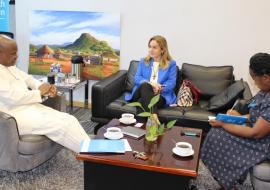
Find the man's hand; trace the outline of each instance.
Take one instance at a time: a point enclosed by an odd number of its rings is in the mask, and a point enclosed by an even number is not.
[[[57,94],[57,89],[55,85],[51,85],[51,87],[49,91],[49,97],[55,97]]]
[[[38,89],[40,90],[42,96],[46,96],[50,94],[49,93],[51,86],[49,83],[44,83],[40,85]]]
[[[42,96],[44,96],[55,97],[57,94],[57,89],[55,85],[52,85],[48,83],[43,83],[43,84],[39,86],[39,90],[40,90]]]

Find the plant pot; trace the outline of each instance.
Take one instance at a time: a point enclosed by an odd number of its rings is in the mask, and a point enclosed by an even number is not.
[[[155,118],[151,115],[150,118],[149,116],[146,124],[146,133],[145,137],[147,141],[151,141],[152,142],[157,140],[158,134],[158,124]]]

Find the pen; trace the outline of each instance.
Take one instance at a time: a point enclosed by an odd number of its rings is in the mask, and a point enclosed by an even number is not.
[[[190,136],[199,137],[200,135],[199,134],[195,132],[191,132],[185,131],[186,132],[181,132],[181,135]]]
[[[229,113],[231,113],[231,112],[238,103],[239,101],[239,99],[237,99],[230,110]]]

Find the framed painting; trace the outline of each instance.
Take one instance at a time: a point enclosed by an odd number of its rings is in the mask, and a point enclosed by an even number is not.
[[[90,12],[68,11],[35,10],[30,12],[29,20],[30,24],[30,39],[29,62],[28,72],[31,74],[41,75],[45,75],[50,72],[50,68],[52,64],[59,64],[63,73],[70,73],[72,66],[71,58],[76,55],[82,55],[84,62],[83,73],[83,77],[90,80],[99,80],[109,76],[119,70],[120,58],[120,13],[114,13]]]

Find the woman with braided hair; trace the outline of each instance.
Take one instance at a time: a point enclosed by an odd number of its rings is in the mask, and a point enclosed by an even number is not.
[[[207,135],[202,150],[202,160],[211,172],[213,176],[219,183],[223,189],[234,189],[236,184],[245,177],[250,169],[257,164],[269,158],[270,134],[270,55],[266,53],[258,53],[250,58],[249,72],[256,85],[260,90],[253,98],[249,106],[249,113],[247,116],[249,120],[249,126],[245,126],[226,123],[215,120],[210,120],[210,124],[213,127]],[[232,111],[228,111],[227,114],[235,115],[239,115],[241,114],[234,110]]]

